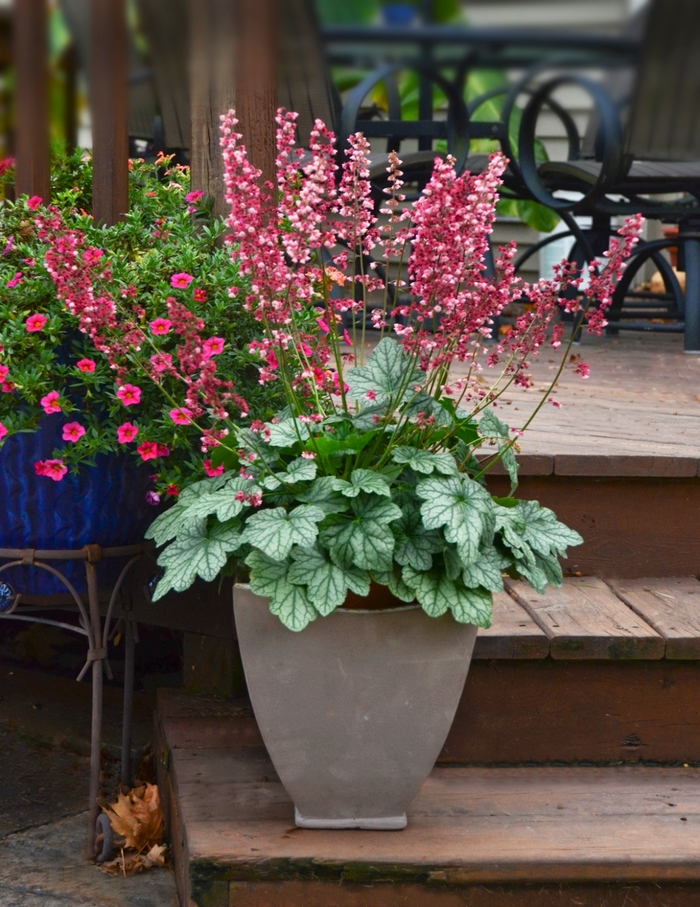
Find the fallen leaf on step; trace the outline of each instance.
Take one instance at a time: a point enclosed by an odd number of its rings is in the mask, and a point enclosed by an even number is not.
[[[129,875],[139,873],[158,866],[165,866],[166,845],[155,845],[146,853],[130,853],[123,849],[117,858],[102,865],[102,871],[109,874]]]
[[[108,816],[113,831],[124,838],[124,847],[141,852],[163,842],[163,818],[157,785],[147,783],[143,786],[129,791],[125,794],[120,793],[116,802],[109,805],[102,805],[103,812]]]

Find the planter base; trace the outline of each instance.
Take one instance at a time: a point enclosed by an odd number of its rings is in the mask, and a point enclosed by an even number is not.
[[[398,816],[363,818],[352,818],[330,819],[307,817],[301,815],[299,811],[295,806],[295,823],[298,827],[312,829],[355,829],[378,830],[401,830],[407,826],[407,817],[405,813]]]

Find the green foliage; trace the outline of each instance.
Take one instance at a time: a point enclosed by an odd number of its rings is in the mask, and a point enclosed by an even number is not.
[[[69,442],[52,454],[73,470],[93,462],[96,455],[125,448],[117,440],[116,427],[129,420],[138,425],[138,438],[127,448],[133,451],[140,442],[151,441],[168,447],[170,457],[153,460],[152,471],[157,477],[154,490],[171,494],[204,477],[199,426],[175,424],[168,414],[180,392],[175,393],[173,379],[165,377],[160,386],[150,380],[141,381],[141,403],[127,409],[116,397],[115,374],[107,359],[78,328],[79,319],[66,311],[43,261],[48,245],[41,237],[36,221],[46,210],[31,208],[25,198],[0,204],[0,365],[9,369],[4,393],[0,393],[0,421],[10,438],[16,432],[37,430],[45,413],[39,401],[51,391],[58,391],[65,422],[78,421],[87,431],[76,443]],[[162,159],[157,166],[134,160],[129,175],[130,211],[123,221],[107,229],[94,223],[91,216],[92,163],[84,152],[54,157],[52,169],[52,204],[68,228],[82,231],[87,245],[101,250],[110,271],[109,286],[137,300],[143,312],[139,326],[148,334],[148,322],[166,314],[166,300],[171,296],[206,320],[206,333],[224,338],[226,347],[217,358],[217,375],[233,383],[233,390],[247,401],[252,414],[269,419],[281,405],[281,394],[276,384],[259,385],[256,366],[258,360],[248,350],[248,342],[261,334],[259,324],[240,306],[233,307],[227,290],[233,285],[245,285],[227,247],[222,242],[226,225],[200,205],[194,218],[185,197],[189,191],[189,171]],[[36,312],[48,318],[43,330],[28,333],[25,320]],[[174,289],[169,280],[180,271],[195,277],[189,289]],[[225,506],[220,497],[214,511],[223,522],[235,514],[236,508]],[[173,331],[167,338],[154,338],[175,357],[178,339]],[[82,358],[95,362],[94,372],[83,372],[76,365]]]
[[[348,373],[349,392],[362,401],[373,390],[378,398],[358,407],[354,418],[333,415],[313,424],[289,418],[265,424],[265,434],[243,430],[237,439],[248,477],[239,476],[237,468],[188,487],[173,508],[157,519],[148,533],[159,544],[174,539],[158,558],[166,573],[156,592],[157,597],[197,576],[209,576],[229,550],[228,569],[247,569],[251,590],[270,600],[270,609],[295,632],[344,604],[348,592],[367,597],[372,583],[385,586],[400,601],[417,601],[431,617],[451,613],[456,621],[490,626],[492,593],[503,590],[503,571],[525,578],[536,588],[562,583],[558,557],[582,539],[535,502],[493,498],[478,480],[481,468],[473,453],[484,443],[493,442],[506,465],[512,468],[508,427],[487,410],[477,424],[453,405],[442,407],[446,424],[426,426],[410,408],[417,382],[425,381],[395,340],[383,339],[366,365]],[[358,432],[357,422],[374,427]]]

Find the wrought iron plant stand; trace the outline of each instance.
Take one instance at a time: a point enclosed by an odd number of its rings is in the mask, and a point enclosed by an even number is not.
[[[152,547],[149,542],[125,546],[104,548],[94,544],[71,550],[48,550],[0,548],[0,612],[0,618],[39,623],[71,631],[87,638],[88,647],[86,661],[77,678],[80,682],[92,668],[92,700],[89,811],[86,850],[89,859],[104,860],[111,849],[111,832],[106,817],[101,816],[98,803],[100,777],[103,693],[103,668],[111,680],[112,673],[107,656],[107,647],[118,625],[112,626],[116,601],[126,587],[126,580],[133,568]],[[134,676],[134,649],[137,638],[137,628],[132,616],[132,601],[127,597],[121,610],[125,648],[125,661],[121,758],[121,783],[131,785],[131,740]],[[9,569],[18,566],[34,567],[50,572],[66,590],[66,595],[28,595],[15,591],[2,575]],[[104,559],[129,558],[112,588],[106,594],[98,589],[97,565]],[[81,595],[63,573],[46,561],[66,562],[84,560],[87,583],[87,595]],[[48,609],[77,610],[78,624],[47,618],[37,613]],[[104,843],[99,854],[95,853],[97,833],[104,834]],[[103,623],[101,612],[101,598],[108,603]]]

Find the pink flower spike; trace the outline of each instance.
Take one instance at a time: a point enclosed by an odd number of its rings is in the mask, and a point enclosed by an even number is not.
[[[40,403],[46,414],[51,414],[61,412],[61,406],[59,402],[60,396],[59,392],[54,390],[50,392],[40,399]]]
[[[221,354],[224,350],[225,342],[223,338],[219,337],[213,337],[204,341],[203,346],[204,358],[208,360],[213,356]]]
[[[194,279],[193,276],[184,272],[180,272],[172,275],[170,282],[172,287],[178,289],[186,289]]]
[[[164,335],[168,334],[172,327],[172,322],[164,318],[160,317],[148,323],[153,335]]]
[[[152,364],[155,372],[160,373],[172,367],[172,355],[160,352],[149,357]]]
[[[0,440],[1,442],[8,433],[8,430],[5,425],[1,422],[0,423]]]
[[[180,408],[175,408],[169,411],[169,416],[175,424],[182,425],[189,425],[192,414],[191,410],[185,407]]]
[[[92,359],[83,358],[76,363],[76,367],[82,372],[87,373],[93,373],[96,367],[96,363]]]
[[[55,481],[61,481],[68,471],[62,459],[47,459],[43,461],[39,461],[34,464],[35,471],[37,475],[48,477]]]
[[[126,422],[117,427],[117,439],[120,444],[124,444],[132,442],[138,434],[139,429],[134,423]]]
[[[47,317],[40,313],[36,313],[31,315],[25,320],[25,324],[27,332],[37,332],[43,329],[47,322]]]
[[[224,465],[223,463],[216,467],[212,467],[210,459],[206,459],[203,464],[206,475],[210,477],[216,477],[224,473]]]
[[[10,288],[14,288],[22,282],[22,275],[20,271],[17,271],[11,279],[6,282],[6,287]]]
[[[122,402],[124,406],[138,405],[141,397],[141,389],[137,386],[127,383],[118,389],[116,396]]]
[[[73,422],[63,425],[62,438],[65,441],[70,441],[75,443],[86,433],[86,429],[79,422]]]
[[[27,207],[31,210],[35,210],[40,207],[43,201],[42,197],[35,195],[27,199]]]
[[[155,459],[159,456],[158,451],[158,443],[151,441],[142,442],[137,448],[137,451],[144,462],[153,459]]]

